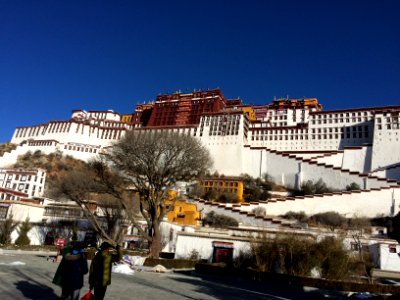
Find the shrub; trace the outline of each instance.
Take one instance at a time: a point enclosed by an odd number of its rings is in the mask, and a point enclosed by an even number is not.
[[[353,182],[351,184],[346,186],[346,191],[359,190],[361,189],[359,185],[357,183]]]
[[[218,196],[218,202],[225,203],[238,203],[239,201],[239,200],[236,194],[230,193],[223,193]]]
[[[306,222],[307,222],[308,218],[304,211],[298,212],[296,212],[290,211],[283,215],[283,219],[284,218],[291,220],[296,220],[303,223]]]
[[[337,228],[346,225],[347,221],[345,217],[336,212],[330,211],[332,212],[328,212],[316,214],[310,217],[310,219],[309,219],[311,223],[314,223],[327,226],[328,227],[333,231]]]
[[[283,257],[284,264],[283,266],[286,274],[300,276],[309,276],[311,271],[318,263],[317,258],[314,254],[315,242],[311,240],[304,238],[300,238],[296,236],[288,236],[278,241],[280,250]]]
[[[193,249],[190,254],[189,259],[194,260],[199,260],[201,258],[200,255],[199,251],[198,251],[195,249]]]
[[[251,245],[251,252],[253,256],[253,261],[256,268],[262,272],[266,272],[277,271],[278,268],[280,268],[280,257],[278,243],[274,240],[267,239],[265,236],[261,240],[252,242]]]
[[[317,182],[314,183],[313,181],[309,180],[305,182],[302,183],[301,186],[300,190],[295,191],[292,193],[296,196],[319,194],[328,193],[333,191],[333,189],[329,188],[324,181],[320,178]]]
[[[309,239],[300,237],[293,235],[282,237],[278,237],[274,239],[268,239],[264,237],[257,241],[251,242],[251,253],[252,257],[247,257],[241,258],[241,261],[251,261],[254,267],[258,270],[264,272],[276,272],[298,276],[310,276],[312,268],[319,270],[322,277],[330,279],[344,279],[349,274],[350,266],[347,252],[344,248],[342,241],[331,237],[325,239],[319,242]]]
[[[203,226],[208,225],[212,227],[219,227],[221,228],[233,226],[237,227],[239,222],[235,219],[231,217],[224,215],[217,214],[213,211],[212,211],[208,213],[207,213],[203,219]]]
[[[251,251],[246,251],[240,250],[238,255],[233,259],[233,266],[238,269],[247,269],[254,266],[254,257]]]
[[[253,213],[257,216],[265,216],[266,214],[266,209],[263,207],[257,207],[253,209],[252,208],[252,213]]]
[[[334,279],[339,280],[347,277],[350,269],[348,253],[344,248],[342,241],[331,237],[327,237],[316,244],[315,253],[318,262],[318,266],[322,277],[328,279]]]

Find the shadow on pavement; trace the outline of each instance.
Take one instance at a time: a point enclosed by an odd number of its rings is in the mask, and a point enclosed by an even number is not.
[[[47,286],[42,285],[33,283],[25,280],[22,280],[15,283],[14,283],[17,289],[20,290],[26,299],[42,300],[49,299],[53,299],[51,300],[57,299],[57,295],[55,294],[53,289],[52,289]]]
[[[197,286],[197,291],[206,294],[211,295],[218,299],[240,299],[252,297],[250,299],[297,299],[312,300],[320,299],[345,299],[348,297],[338,291],[326,291],[312,288],[306,289],[301,286],[288,283],[279,283],[257,282],[249,280],[231,279],[233,278],[227,279],[214,276],[202,276],[198,274],[190,274],[185,273],[193,278],[188,277],[180,278],[175,278],[175,280],[192,284]]]

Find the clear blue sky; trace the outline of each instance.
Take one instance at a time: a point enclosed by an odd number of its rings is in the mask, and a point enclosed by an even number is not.
[[[357,1],[272,1],[265,0],[133,1],[58,1],[0,0],[0,142],[10,140],[15,127],[43,123],[51,120],[68,119],[72,109],[112,109],[121,113],[133,113],[136,103],[151,100],[160,93],[220,87],[228,98],[240,97],[247,103],[259,104],[269,102],[275,97],[317,97],[326,109],[400,104],[400,0]]]

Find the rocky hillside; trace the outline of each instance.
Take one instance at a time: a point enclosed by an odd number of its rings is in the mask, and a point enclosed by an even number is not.
[[[1,143],[0,146],[0,156],[2,156],[5,154],[3,153],[9,152],[13,150],[18,146],[9,142],[5,142],[7,143]]]

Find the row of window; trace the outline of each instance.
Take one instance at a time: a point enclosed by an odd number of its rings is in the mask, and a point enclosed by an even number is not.
[[[388,117],[383,119],[379,117],[379,118],[376,119],[378,124],[381,124],[383,120],[387,122],[385,123],[399,123],[399,118],[397,117]]]
[[[97,149],[92,148],[88,147],[73,146],[69,145],[70,146],[65,145],[64,148],[65,150],[69,150],[85,152],[93,153],[97,153]]]
[[[315,128],[307,129],[309,128],[299,129],[288,129],[260,130],[253,130],[253,135],[267,135],[290,134],[304,134],[302,133],[308,134],[309,132],[314,134],[315,133],[336,133],[341,132],[339,133],[348,132],[359,132],[363,131],[368,132],[369,128],[368,124],[363,126],[359,125],[360,126],[342,127],[333,127],[319,128]]]
[[[215,117],[209,116],[204,116],[206,117],[202,118],[201,123],[202,127],[205,123],[206,126],[209,126],[210,125],[210,121],[213,122],[218,122],[222,120],[223,121],[228,121],[228,119],[232,121],[236,120],[238,123],[240,120],[240,115],[230,115],[228,116],[219,116]]]
[[[311,118],[320,120],[323,119],[337,118],[350,117],[359,117],[363,116],[366,117],[370,115],[371,114],[367,111],[363,111],[365,112],[357,111],[359,112],[353,112],[339,113],[323,114],[311,115]]]
[[[0,200],[9,200],[16,201],[20,200],[20,197],[10,193],[0,193]],[[0,211],[2,209],[4,209],[4,207],[0,207]],[[1,220],[1,216],[0,218]]]
[[[227,182],[219,181],[204,181],[203,184],[205,186],[218,186],[222,187],[223,186],[238,187],[238,182],[231,182],[225,181]]]
[[[339,133],[333,134],[323,134],[301,135],[282,135],[276,136],[278,135],[272,136],[252,136],[251,140],[257,140],[255,141],[262,140],[298,140],[306,140],[310,139],[314,140],[314,139],[318,140],[335,139],[342,139],[369,138],[369,133],[370,132],[367,131],[363,132],[355,132],[351,133],[349,132],[338,134]]]
[[[6,181],[9,182],[10,182],[14,180],[17,181],[23,182],[32,180],[36,182],[38,180],[38,176],[36,175],[28,175],[12,174],[8,174],[7,177],[5,173],[0,173],[0,181],[8,180]],[[40,178],[40,183],[43,183],[44,178],[44,174],[42,174],[42,176]]]
[[[32,176],[30,175],[10,174],[9,173],[7,177],[5,173],[0,173],[0,180],[3,180],[7,178],[7,179],[8,180],[12,180],[14,176],[14,180],[18,180],[23,182],[24,181],[30,181],[32,178]],[[34,181],[36,181],[36,175],[34,178]]]
[[[56,144],[56,142],[54,141],[29,141],[29,146],[52,146]]]
[[[57,217],[82,217],[83,214],[81,210],[77,209],[70,209],[50,207],[46,207],[44,212],[44,216]]]
[[[350,249],[353,251],[358,251],[362,250],[366,252],[369,252],[369,245],[365,243],[360,244],[355,242],[352,242],[350,245]],[[396,245],[388,245],[389,254],[390,253],[397,253],[397,249]]]
[[[50,123],[48,127],[48,132],[51,133],[68,132],[69,132],[71,125],[71,123],[69,122],[64,122],[60,123]]]
[[[386,126],[382,126],[381,124],[378,124],[377,127],[378,130],[382,130],[384,128],[388,130],[395,130],[400,129],[400,128],[399,124],[393,123],[395,124],[386,124]]]
[[[207,191],[218,190],[219,192],[230,193],[237,193],[237,188],[226,188],[210,187],[205,187],[204,189],[207,193]]]
[[[311,124],[323,124],[342,123],[355,123],[365,121],[363,122],[368,122],[370,119],[367,117],[362,118],[360,117],[356,117],[358,118],[352,117],[354,118],[339,118],[331,119],[315,120],[311,120]]]
[[[21,183],[13,183],[11,186],[11,182],[6,182],[4,186],[6,188],[20,191],[21,192],[28,193],[29,188],[30,186],[29,184]],[[33,185],[32,190],[32,195],[34,195],[36,191],[36,185]],[[42,187],[39,187],[38,189],[38,193],[41,193],[42,191]]]

